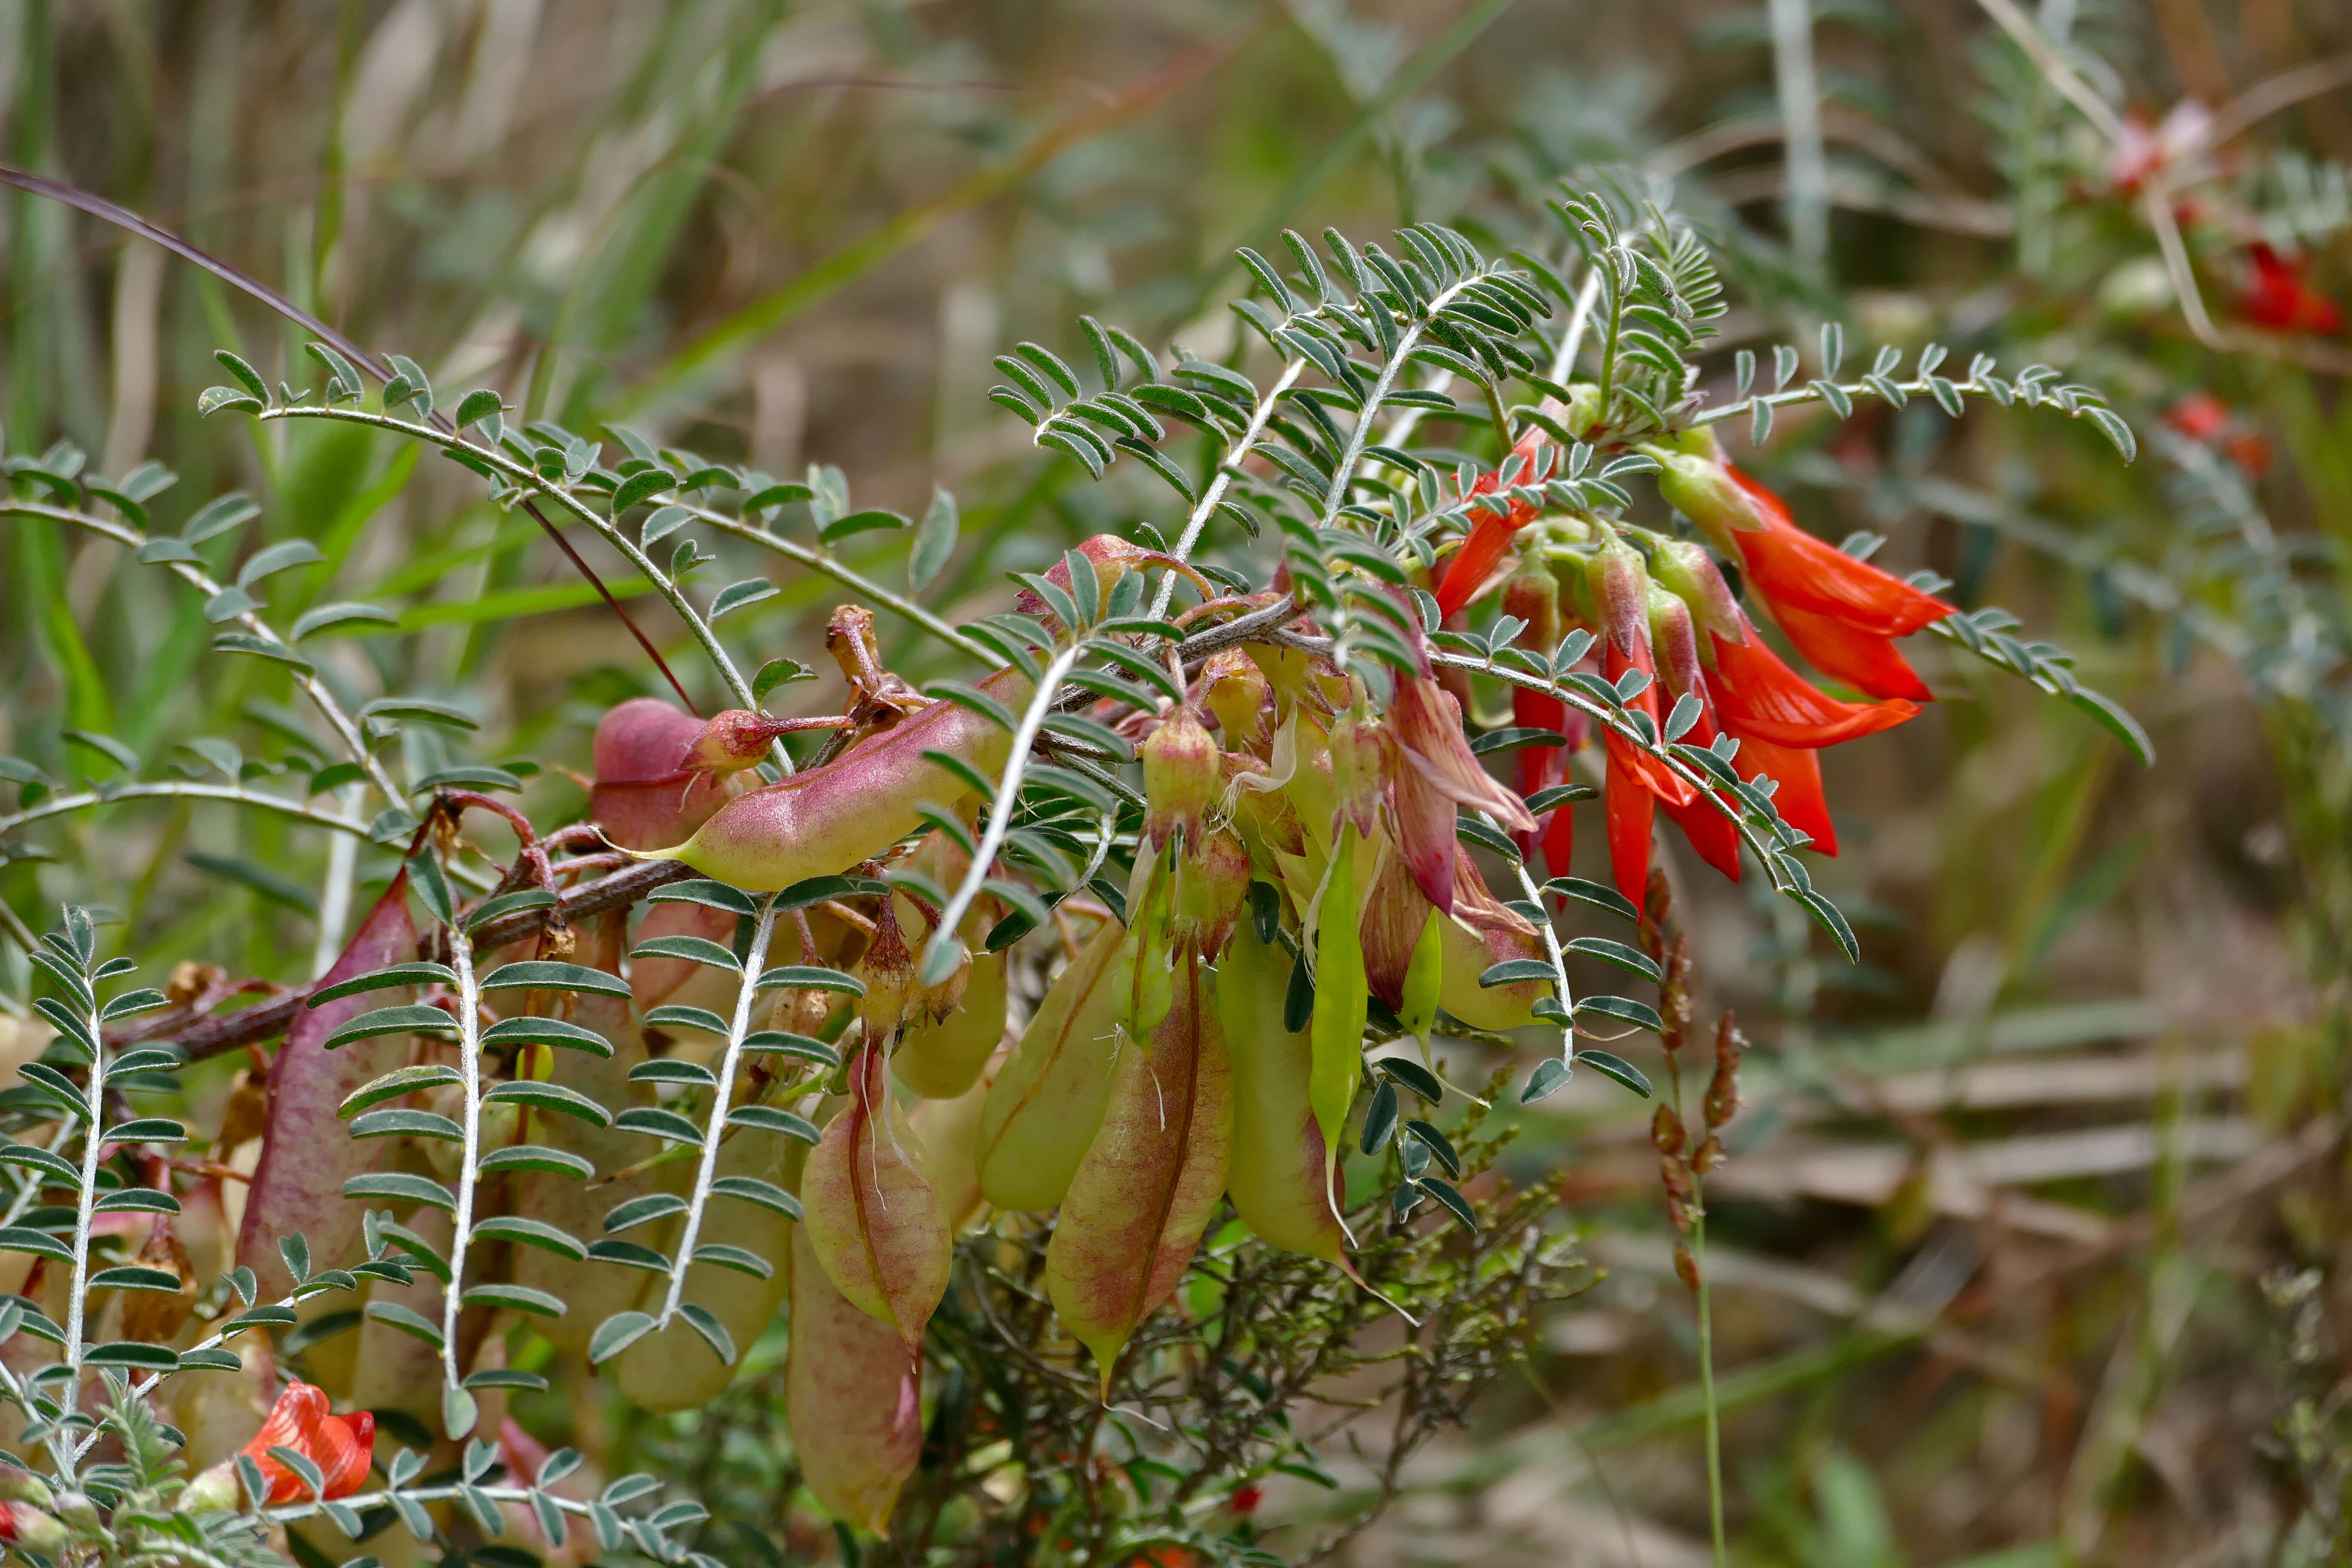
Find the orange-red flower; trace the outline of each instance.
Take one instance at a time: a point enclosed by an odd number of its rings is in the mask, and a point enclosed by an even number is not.
[[[1734,763],[1736,771],[1751,782],[1762,775],[1775,780],[1780,786],[1772,801],[1782,821],[1812,838],[1811,849],[1833,858],[1838,853],[1835,828],[1827,807],[1816,750],[1777,746],[1753,738],[1743,740]]]
[[[1538,508],[1526,500],[1513,500],[1502,512],[1482,510],[1452,559],[1435,594],[1442,614],[1449,616],[1475,597],[1500,565],[1514,535],[1538,514]],[[1501,468],[1484,474],[1473,487],[1471,494],[1491,494],[1501,489],[1508,473],[1511,484],[1540,484],[1549,475],[1551,457],[1545,434],[1538,426],[1522,437]]]
[[[2258,242],[2249,247],[2248,256],[2253,276],[2239,295],[2239,312],[2247,320],[2274,331],[2331,334],[2343,327],[2343,311],[2334,300],[2314,289],[2308,281],[2310,264],[2307,258],[2286,258],[2267,244]]]
[[[322,1497],[330,1500],[354,1494],[365,1484],[372,1464],[373,1415],[364,1411],[340,1416],[330,1414],[327,1395],[316,1386],[291,1381],[278,1397],[257,1436],[241,1451],[257,1463],[268,1485],[268,1502],[274,1507],[308,1499],[309,1487],[288,1467],[270,1456],[271,1447],[283,1447],[309,1458],[319,1467],[324,1480]]]
[[[1722,726],[1742,738],[1755,738],[1786,747],[1822,747],[1874,733],[1907,721],[1919,711],[1916,703],[1900,698],[1867,703],[1844,702],[1822,693],[1781,660],[1750,627],[1743,643],[1710,635],[1716,665],[1706,681]]]

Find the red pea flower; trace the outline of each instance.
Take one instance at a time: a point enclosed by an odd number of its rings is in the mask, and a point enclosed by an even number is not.
[[[1607,763],[1603,796],[1612,874],[1621,892],[1637,906],[1646,886],[1655,802],[1663,801],[1675,807],[1689,806],[1696,793],[1654,755],[1612,730],[1605,733]],[[1660,721],[1657,672],[1649,620],[1650,585],[1639,553],[1619,540],[1596,553],[1591,570],[1591,595],[1602,620],[1602,677],[1613,685],[1633,669],[1652,677],[1625,707],[1647,715],[1654,731]]]
[[[1906,721],[1918,713],[1916,702],[1898,698],[1866,703],[1840,701],[1817,689],[1778,657],[1750,627],[1744,642],[1710,635],[1716,666],[1706,683],[1723,726],[1744,739],[1759,739],[1783,747],[1817,748],[1871,734]]]
[[[1692,611],[1681,598],[1654,584],[1650,595],[1650,622],[1660,683],[1665,697],[1677,705],[1685,695],[1698,702],[1697,719],[1681,739],[1692,746],[1708,747],[1721,731],[1712,697],[1701,666]],[[1740,879],[1739,839],[1737,826],[1715,804],[1694,792],[1686,804],[1664,803],[1669,818],[1676,824],[1701,859],[1735,883]]]
[[[1782,821],[1813,839],[1811,848],[1833,858],[1838,853],[1835,827],[1830,816],[1822,782],[1817,750],[1778,746],[1751,738],[1743,740],[1734,763],[1736,770],[1750,782],[1768,776],[1780,784],[1772,801]]]
[[[289,1468],[270,1456],[271,1447],[283,1447],[309,1458],[319,1467],[324,1479],[322,1497],[330,1500],[354,1494],[364,1485],[373,1461],[373,1415],[364,1411],[341,1416],[329,1414],[327,1394],[314,1385],[292,1381],[281,1393],[257,1435],[241,1452],[257,1464],[268,1487],[267,1501],[276,1507],[307,1499],[309,1487]]]
[[[1443,616],[1450,616],[1478,595],[1501,563],[1514,535],[1538,514],[1538,506],[1514,499],[1503,511],[1481,510],[1448,566],[1435,594]],[[1482,476],[1472,488],[1473,495],[1495,493],[1508,484],[1540,484],[1549,475],[1552,460],[1545,431],[1536,426],[1522,437],[1501,468]]]
[[[2272,331],[2331,335],[2342,330],[2344,315],[2336,302],[2312,287],[2308,280],[2310,264],[2307,258],[2286,258],[2267,244],[2257,242],[2248,248],[2253,279],[2241,292],[2237,306],[2243,318]]]

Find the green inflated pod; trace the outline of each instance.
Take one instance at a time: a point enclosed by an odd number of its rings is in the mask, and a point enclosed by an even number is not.
[[[1215,973],[1216,1005],[1233,1075],[1233,1146],[1226,1191],[1242,1218],[1259,1237],[1286,1249],[1336,1263],[1341,1262],[1344,1234],[1336,1215],[1323,1137],[1310,1101],[1311,1043],[1309,1033],[1283,1026],[1291,961],[1279,948],[1266,946],[1245,925],[1229,946]]]
[[[924,805],[953,807],[972,792],[958,773],[926,758],[926,752],[944,752],[987,773],[1000,768],[1009,751],[1010,736],[994,720],[944,700],[851,749],[834,762],[729,800],[686,842],[645,853],[641,858],[677,859],[746,891],[776,891],[813,877],[841,873],[882,852],[921,826]],[[1026,706],[1031,686],[1018,672],[1007,669],[987,679],[981,689],[998,702],[1015,710]]]
[[[1473,1028],[1498,1033],[1537,1023],[1534,1004],[1551,994],[1551,985],[1538,980],[1482,988],[1478,979],[1487,969],[1507,960],[1547,957],[1541,932],[1495,898],[1470,856],[1456,849],[1454,908],[1451,916],[1439,918],[1434,928],[1440,944],[1442,970],[1435,1000],[1444,1010]],[[1412,973],[1414,955],[1434,910],[1399,858],[1391,858],[1364,904],[1360,932],[1371,993],[1401,1014],[1408,1009],[1407,984]]]
[[[955,1100],[973,1086],[1004,1035],[1007,1004],[1004,952],[973,952],[970,977],[960,1004],[943,1018],[923,1017],[906,1027],[893,1053],[891,1067],[902,1082],[928,1100]]]
[[[894,1329],[852,1305],[835,1289],[802,1227],[794,1228],[786,1379],[788,1423],[803,1479],[823,1507],[847,1523],[887,1536],[897,1496],[917,1467],[922,1446],[919,1357]]]
[[[938,1194],[951,1231],[961,1232],[978,1221],[989,1207],[979,1186],[978,1147],[982,1119],[993,1071],[984,1066],[981,1075],[960,1097],[925,1100],[908,1114],[920,1143],[920,1158],[924,1173]]]
[[[696,1408],[725,1390],[752,1346],[788,1298],[792,1285],[793,1223],[781,1213],[745,1200],[721,1196],[711,1198],[701,1236],[753,1252],[773,1270],[764,1279],[717,1263],[694,1262],[688,1268],[681,1300],[709,1310],[726,1330],[739,1354],[735,1364],[724,1363],[698,1331],[680,1321],[638,1340],[619,1360],[616,1380],[623,1394],[646,1409],[667,1412]],[[808,1148],[804,1143],[763,1131],[744,1128],[720,1145],[714,1175],[751,1177],[797,1193]],[[661,1303],[649,1292],[653,1310]]]
[[[1171,1295],[1226,1187],[1232,1142],[1233,1085],[1223,1037],[1207,993],[1207,967],[1189,940],[1171,951],[1171,1002],[1163,1015],[1118,1055],[1105,1111],[1064,1199],[1046,1256],[1047,1291],[1065,1327],[1093,1353],[1106,1392],[1120,1352],[1139,1323]]]
[[[977,1154],[981,1190],[991,1205],[1008,1210],[1047,1210],[1060,1202],[1101,1117],[1108,1095],[1118,1020],[1126,1003],[1134,956],[1126,941],[1128,933],[1116,921],[1106,921],[1049,988],[1007,1062],[992,1085],[983,1106]]]
[[[651,1142],[645,1135],[555,1112],[533,1110],[527,1141],[579,1155],[595,1166],[597,1184],[551,1172],[520,1172],[508,1183],[510,1212],[540,1220],[585,1242],[603,1238],[604,1215],[626,1199],[659,1192],[691,1169],[677,1162],[614,1181],[607,1177],[647,1157]],[[520,1243],[513,1247],[513,1282],[553,1294],[570,1307],[562,1317],[534,1320],[534,1327],[560,1350],[583,1355],[596,1327],[614,1312],[634,1309],[646,1288],[647,1273],[620,1265],[570,1258]],[[614,1047],[609,1059],[571,1048],[551,1050],[552,1077],[614,1112],[655,1103],[652,1086],[630,1082],[630,1070],[647,1060],[647,1051],[627,1000],[592,994],[570,996],[569,1021],[599,1033]],[[616,974],[625,934],[625,910],[614,910],[583,933],[573,961]],[[658,1225],[629,1237],[660,1249],[666,1239]]]

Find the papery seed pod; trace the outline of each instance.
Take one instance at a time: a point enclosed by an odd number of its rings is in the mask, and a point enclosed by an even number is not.
[[[993,720],[946,700],[856,745],[834,761],[729,800],[688,841],[641,856],[646,858],[674,858],[746,891],[776,891],[811,877],[837,874],[876,856],[920,826],[926,805],[958,805],[971,791],[960,774],[925,757],[926,752],[945,752],[986,774],[1002,767],[1012,739]],[[1029,683],[1015,671],[1004,669],[981,684],[983,693],[1016,710],[1029,701]]]
[[[1226,1187],[1232,1140],[1233,1087],[1223,1034],[1204,985],[1208,969],[1188,943],[1176,948],[1171,1005],[1147,1034],[1128,1041],[1115,1066],[1108,1104],[1064,1200],[1046,1258],[1047,1289],[1064,1326],[1093,1353],[1106,1392],[1119,1354],[1138,1324],[1172,1293]]]
[[[1136,954],[1117,921],[1106,921],[1047,990],[1008,1061],[993,1080],[983,1108],[978,1155],[981,1186],[989,1202],[1001,1209],[1040,1211],[1058,1205],[1100,1121],[1108,1094],[1118,1019],[1127,1003]]]
[[[739,1352],[735,1364],[723,1363],[700,1333],[682,1321],[642,1337],[622,1353],[614,1375],[622,1394],[641,1407],[664,1413],[694,1409],[714,1398],[730,1384],[752,1346],[791,1294],[794,1224],[765,1205],[727,1196],[713,1196],[702,1232],[764,1259],[772,1271],[763,1279],[710,1262],[689,1262],[680,1300],[708,1310],[718,1319]],[[799,1142],[744,1128],[720,1144],[714,1175],[749,1177],[797,1192],[809,1149]],[[652,1310],[661,1304],[649,1291]]]
[[[1244,1223],[1261,1238],[1276,1247],[1338,1264],[1344,1238],[1333,1202],[1333,1172],[1308,1095],[1313,1052],[1309,1035],[1283,1026],[1290,963],[1286,954],[1259,942],[1253,929],[1241,930],[1215,972],[1216,1012],[1227,1048],[1233,1081],[1233,1144],[1226,1191]]]
[[[591,793],[589,816],[616,845],[627,849],[645,849],[678,841],[699,826],[731,795],[731,785],[708,775],[687,773],[686,754],[703,731],[704,722],[655,698],[639,698],[614,706],[600,721],[591,748],[595,782]]]
[[[1370,992],[1356,892],[1357,862],[1350,828],[1341,827],[1329,875],[1313,917],[1316,994],[1310,1025],[1309,1102],[1322,1137],[1327,1166],[1336,1167],[1338,1144],[1363,1071],[1362,1037],[1368,1014]]]
[[[181,1457],[192,1471],[201,1473],[237,1452],[257,1433],[269,1409],[277,1379],[272,1349],[266,1334],[246,1333],[228,1341],[226,1346],[239,1360],[238,1369],[221,1374],[171,1379],[163,1389],[163,1404],[159,1409],[184,1436]],[[21,1333],[12,1344],[33,1338]],[[432,1385],[437,1399],[437,1373]]]
[[[1212,655],[1202,668],[1201,684],[1203,701],[1217,720],[1228,752],[1259,748],[1266,742],[1272,734],[1272,687],[1265,673],[1244,648],[1228,648]]]
[[[1006,953],[976,952],[971,954],[970,978],[960,1005],[943,1017],[920,1016],[905,1029],[891,1058],[892,1069],[907,1086],[928,1101],[954,1100],[975,1084],[986,1061],[1003,1041],[1007,1018]]]
[[[648,1152],[644,1135],[618,1128],[601,1128],[569,1115],[532,1111],[530,1141],[581,1156],[596,1167],[595,1184],[552,1172],[520,1171],[508,1180],[511,1211],[543,1221],[575,1237],[600,1238],[606,1213],[623,1201],[661,1191],[688,1168],[676,1163],[615,1179],[617,1173],[643,1160]],[[546,1058],[561,1081],[614,1112],[655,1104],[652,1086],[630,1081],[630,1071],[649,1059],[643,1036],[627,1001],[596,994],[560,995],[538,992],[532,997],[533,1011],[567,1013],[570,1021],[601,1034],[614,1048],[608,1059],[572,1050],[550,1051]],[[575,1261],[538,1247],[515,1247],[511,1275],[515,1283],[551,1293],[570,1306],[562,1317],[534,1320],[534,1327],[561,1351],[583,1356],[595,1328],[614,1312],[635,1308],[647,1277],[640,1270],[595,1260]],[[625,910],[615,910],[581,933],[573,962],[617,974],[625,935]],[[657,1247],[665,1244],[669,1222],[658,1222],[636,1238]]]
[[[409,1038],[390,1035],[328,1050],[327,1037],[362,1013],[407,1000],[405,989],[363,993],[298,1012],[268,1075],[267,1127],[240,1223],[236,1257],[257,1278],[261,1300],[276,1300],[289,1291],[293,1282],[278,1246],[281,1237],[302,1233],[317,1268],[343,1268],[363,1257],[362,1206],[342,1197],[342,1184],[351,1177],[387,1168],[397,1155],[396,1140],[352,1140],[339,1118],[339,1107],[349,1093],[408,1060]],[[415,956],[415,933],[407,907],[405,873],[396,876],[321,981],[336,984]],[[334,1391],[347,1389],[353,1341],[321,1341],[312,1360],[317,1374]],[[295,1310],[303,1322],[349,1307],[329,1292],[312,1297]]]
[[[1724,1149],[1719,1137],[1710,1133],[1698,1146],[1692,1155],[1692,1167],[1695,1173],[1703,1176],[1719,1167],[1725,1157]]]
[[[980,1186],[977,1157],[982,1118],[993,1069],[989,1068],[960,1096],[923,1100],[908,1116],[919,1140],[919,1155],[924,1173],[938,1194],[951,1233],[967,1229],[988,1211]]]
[[[1534,1004],[1551,994],[1551,986],[1543,981],[1523,981],[1486,988],[1477,982],[1489,967],[1509,960],[1547,957],[1547,952],[1538,929],[1496,899],[1467,853],[1456,847],[1454,912],[1437,923],[1440,973],[1437,1004],[1465,1026],[1499,1033],[1535,1023]],[[1433,909],[1404,866],[1391,857],[1363,902],[1360,930],[1370,991],[1393,1011],[1407,1006],[1406,983]]]
[[[811,1153],[802,1182],[803,1223],[817,1257],[840,1294],[858,1309],[896,1328],[911,1352],[919,1348],[924,1326],[945,1292],[951,1259],[948,1221],[940,1198],[916,1161],[917,1138],[890,1101],[883,1052],[868,1044],[850,1065],[852,1092]]]
[[[1189,706],[1178,705],[1143,743],[1140,749],[1147,807],[1145,829],[1154,847],[1164,847],[1173,833],[1183,832],[1188,842],[1196,842],[1202,831],[1202,817],[1217,795],[1222,780],[1216,743]]]
[[[1686,1246],[1677,1242],[1674,1251],[1674,1262],[1676,1275],[1694,1294],[1701,1289],[1701,1278],[1696,1259]]]
[[[922,1445],[919,1360],[895,1330],[853,1306],[836,1290],[817,1258],[805,1228],[795,1228],[792,1269],[791,1331],[785,1373],[787,1420],[803,1479],[825,1510],[853,1526],[887,1536],[897,1496],[918,1465]]]

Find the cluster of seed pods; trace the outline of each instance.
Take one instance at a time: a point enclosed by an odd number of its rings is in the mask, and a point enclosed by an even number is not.
[[[789,721],[734,711],[706,722],[646,698],[612,709],[597,730],[588,827],[565,831],[593,859],[677,859],[754,899],[833,877],[845,889],[773,920],[770,963],[856,981],[759,992],[753,1026],[807,1050],[751,1059],[731,1096],[808,1139],[728,1127],[702,1185],[732,1264],[688,1260],[679,1292],[745,1348],[787,1311],[786,1394],[796,1450],[810,1489],[841,1520],[881,1531],[920,1453],[924,1331],[951,1286],[955,1235],[983,1221],[1050,1228],[1045,1280],[1075,1357],[1090,1358],[1106,1389],[1139,1323],[1166,1305],[1223,1199],[1267,1242],[1349,1268],[1337,1149],[1359,1082],[1373,998],[1424,1036],[1439,1008],[1487,1030],[1531,1023],[1541,984],[1479,984],[1493,964],[1541,952],[1537,929],[1492,894],[1454,836],[1462,805],[1524,832],[1535,824],[1468,751],[1456,702],[1425,669],[1377,692],[1314,654],[1257,642],[1216,653],[1164,712],[1130,714],[1148,800],[1123,900],[1081,892],[1056,910],[1055,961],[987,944],[1004,910],[983,896],[953,934],[965,957],[940,984],[921,984],[917,963],[945,915],[935,895],[969,871],[968,836],[924,826],[927,810],[977,818],[971,778],[1003,767],[1011,737],[972,707],[914,697],[846,638],[853,699],[833,741],[803,770],[764,784],[755,770]],[[710,903],[655,900],[635,915],[620,909],[476,955],[478,973],[517,960],[559,959],[616,980],[602,987],[485,992],[479,1152],[531,1152],[481,1186],[475,1235],[466,1279],[564,1304],[530,1325],[561,1353],[594,1358],[622,1394],[656,1411],[700,1405],[738,1371],[677,1318],[599,1356],[598,1326],[635,1312],[659,1315],[680,1240],[697,1163],[656,1156],[643,1131],[728,1045],[691,1021],[734,1018],[749,976],[689,956],[741,946],[743,915]],[[235,1254],[267,1292],[291,1283],[275,1238],[299,1227],[321,1259],[362,1253],[361,1205],[337,1198],[348,1183],[403,1169],[455,1176],[459,1148],[421,1138],[326,1136],[356,1092],[407,1068],[442,1079],[397,1101],[457,1119],[465,1109],[450,1042],[404,1034],[330,1044],[381,992],[304,1011],[267,1077],[267,1124]],[[445,1321],[443,1281],[422,1270],[408,1288],[377,1281],[358,1330],[310,1344],[301,1365],[320,1397],[434,1423],[441,1403],[440,1352],[395,1321]],[[409,888],[396,882],[369,915],[328,984],[417,954]],[[264,1355],[227,1404],[184,1413],[209,1462],[251,1440],[276,1379]],[[511,1340],[490,1308],[456,1312],[462,1368],[496,1367]],[[535,1244],[544,1231],[593,1239],[622,1228],[640,1265]],[[451,1246],[449,1215],[421,1206],[394,1229],[426,1249]],[[603,1119],[555,1113],[534,1086],[594,1102]],[[1018,709],[1031,686],[1008,669],[982,690]],[[734,1201],[747,1188],[793,1194],[785,1205]],[[510,1425],[490,1393],[484,1426]]]

